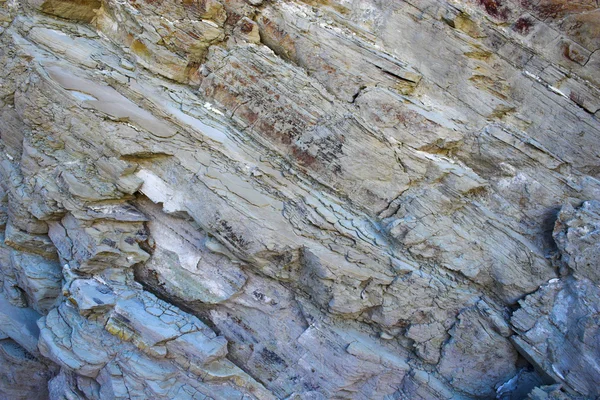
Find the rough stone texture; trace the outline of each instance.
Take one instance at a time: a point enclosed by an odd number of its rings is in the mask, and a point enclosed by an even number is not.
[[[600,371],[597,361],[600,354],[600,330],[598,323],[600,289],[587,279],[577,280],[570,278],[564,281],[556,280],[544,286],[537,292],[524,299],[521,303],[522,308],[514,312],[511,322],[518,332],[513,338],[515,345],[533,364],[554,380],[561,382],[579,394],[594,397],[600,395],[599,387]]]
[[[31,399],[484,399],[571,399],[600,397],[600,301],[598,264],[600,251],[600,8],[597,1],[529,0],[205,0],[190,1],[40,0],[0,1],[0,398]]]
[[[588,278],[597,285],[600,283],[600,271],[598,267],[600,264],[600,248],[598,244],[600,241],[600,201],[589,201],[584,203],[577,210],[570,205],[566,205],[561,211],[553,233],[553,236],[561,252],[562,257],[561,260],[565,267],[569,268],[577,275]]]
[[[48,398],[48,380],[52,377],[53,373],[47,366],[10,338],[0,339],[0,359],[2,363],[2,374],[0,377],[0,391],[5,399],[26,400],[30,399],[35,400]]]

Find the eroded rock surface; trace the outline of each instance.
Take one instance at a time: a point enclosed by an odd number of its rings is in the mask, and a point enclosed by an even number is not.
[[[598,264],[600,252],[600,8],[596,1],[439,0],[200,0],[194,1],[36,0],[0,2],[0,395],[8,399],[485,399],[571,399],[600,397],[600,301]]]

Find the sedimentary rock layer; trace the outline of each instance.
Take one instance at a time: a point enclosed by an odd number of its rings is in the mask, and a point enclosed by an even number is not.
[[[600,273],[600,8],[597,1],[527,0],[166,0],[0,0],[0,395],[8,399],[481,399],[572,399],[600,397]]]

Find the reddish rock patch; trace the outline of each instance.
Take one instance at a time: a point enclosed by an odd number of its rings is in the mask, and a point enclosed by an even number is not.
[[[502,0],[479,0],[479,4],[484,7],[487,13],[492,16],[498,19],[505,20],[508,18],[509,9],[503,5]]]
[[[513,30],[523,35],[524,35],[528,34],[531,29],[534,25],[533,21],[529,18],[525,17],[521,17],[516,21],[512,27]]]

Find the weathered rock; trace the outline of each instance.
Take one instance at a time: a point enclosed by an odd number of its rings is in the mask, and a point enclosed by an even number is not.
[[[227,352],[226,347],[227,341],[219,337],[198,319],[179,310],[175,307],[171,306],[152,295],[144,292],[136,296],[118,301],[115,306],[106,324],[106,329],[111,333],[126,341],[131,341],[141,350],[165,355],[169,354],[178,359],[189,362],[199,362],[201,366],[219,358],[223,358]]]
[[[80,312],[85,312],[114,307],[117,299],[113,290],[108,286],[95,279],[75,279],[70,285],[68,290],[70,295],[69,300],[76,305]]]
[[[53,260],[49,260],[35,254],[24,253],[12,250],[11,259],[12,266],[15,272],[17,281],[19,286],[26,294],[30,307],[43,314],[47,313],[53,306],[60,293],[62,285],[62,272],[58,263]]]
[[[89,322],[78,314],[72,306],[64,303],[58,308],[52,309],[47,316],[42,317],[38,322],[40,329],[39,347],[41,354],[64,368],[75,371],[80,375],[95,378],[100,370],[108,363],[118,341],[107,334],[99,334],[103,332],[96,327],[97,323]]]
[[[97,398],[99,397],[98,388],[97,389],[98,384],[94,385],[90,379],[76,374],[61,368],[60,372],[48,382],[49,397],[51,400],[55,400],[67,398],[80,398],[86,396],[91,399]]]
[[[555,280],[543,286],[535,293],[521,301],[521,308],[514,313],[511,322],[518,334],[511,338],[518,350],[541,372],[554,381],[561,383],[572,393],[588,397],[594,397],[599,395],[600,370],[597,365],[596,361],[600,355],[599,341],[600,337],[597,316],[600,307],[598,301],[600,289],[587,279],[576,280],[572,277],[565,280]]]
[[[585,201],[579,209],[576,209],[570,205],[564,206],[559,214],[558,219],[553,234],[555,240],[561,253],[561,262],[579,276],[589,279],[596,284],[600,284],[600,271],[597,266],[600,265],[600,201]]]
[[[592,397],[599,396],[598,383],[600,379],[600,371],[595,360],[600,356],[600,329],[598,325],[597,315],[600,309],[600,290],[597,285],[598,276],[597,269],[599,250],[597,235],[600,218],[597,201],[586,201],[578,210],[568,204],[563,207],[558,216],[553,234],[560,253],[560,261],[564,267],[573,271],[574,275],[552,280],[537,291],[520,301],[521,308],[514,312],[510,322],[518,334],[511,338],[518,350],[548,379],[562,384],[569,394],[579,396]],[[559,398],[566,396],[557,391],[547,393],[541,389],[532,391],[531,398]]]
[[[12,249],[3,244],[4,235],[0,233],[0,269],[2,273],[2,290],[4,298],[13,305],[20,307],[27,307],[27,300],[24,292],[18,285],[16,272],[13,267],[11,260]]]
[[[240,260],[231,260],[227,254],[221,254],[211,251],[214,240],[201,230],[187,218],[178,218],[163,214],[162,209],[146,199],[142,199],[138,204],[143,211],[153,219],[147,225],[150,235],[154,240],[151,258],[145,263],[137,268],[136,273],[146,282],[152,282],[156,287],[161,287],[165,294],[189,305],[199,302],[209,304],[220,303],[230,298],[240,291],[246,281],[246,276],[239,266]]]
[[[0,356],[0,396],[105,399],[235,399],[392,399],[553,398],[597,397],[598,263],[600,96],[599,8],[596,1],[526,0],[358,0],[202,0],[192,1],[0,0]]]
[[[39,345],[41,353],[62,367],[61,373],[49,383],[51,398],[62,398],[71,394],[96,399],[127,397],[133,392],[145,397],[186,398],[203,398],[208,395],[224,398],[248,395],[252,398],[268,398],[260,385],[232,364],[213,362],[206,357],[201,360],[210,363],[206,369],[192,368],[187,356],[200,356],[201,350],[199,337],[185,338],[169,348],[175,351],[174,360],[179,363],[182,355],[186,361],[185,370],[165,358],[167,352],[150,351],[138,340],[133,343],[151,356],[143,354],[132,344],[119,340],[125,338],[122,329],[118,337],[111,335],[114,331],[114,325],[102,323],[85,319],[71,306],[65,303],[40,320],[41,335]],[[148,320],[144,330],[146,342],[167,332],[164,325],[160,326],[155,320]],[[176,325],[171,330],[174,336],[183,337]],[[218,339],[213,332],[205,328],[207,333]],[[203,354],[214,354],[214,349]],[[140,314],[140,319],[150,314]]]
[[[571,395],[560,389],[560,385],[551,385],[538,387],[533,389],[526,399],[531,400],[561,400],[582,399],[585,397],[575,395]]]
[[[450,332],[451,339],[444,346],[439,366],[440,373],[450,381],[454,387],[476,397],[493,397],[496,388],[516,374],[516,363],[518,354],[508,339],[500,333],[492,320],[487,315],[483,315],[480,304],[472,308],[464,311],[459,315],[457,323]]]
[[[28,352],[35,356],[39,354],[37,346],[40,332],[35,322],[41,317],[36,311],[30,308],[21,307],[17,307],[11,304],[5,299],[3,295],[0,295],[0,318],[1,332],[15,341]]]
[[[92,221],[79,220],[69,213],[59,222],[51,222],[49,235],[58,250],[61,260],[68,263],[73,270],[80,272],[93,272],[113,266],[126,267],[148,259],[148,254],[140,249],[138,242],[145,239],[145,232],[141,222],[126,222],[106,220]]]
[[[48,366],[41,362],[29,353],[16,342],[11,339],[0,339],[0,358],[2,365],[2,374],[0,377],[0,395],[2,398],[19,400],[43,400],[48,398],[48,381],[52,375],[52,371],[48,369]]]
[[[4,238],[4,242],[6,245],[18,250],[31,253],[36,254],[48,259],[53,260],[57,259],[56,253],[56,249],[47,235],[37,235],[26,232],[20,230],[9,222],[6,227]]]

